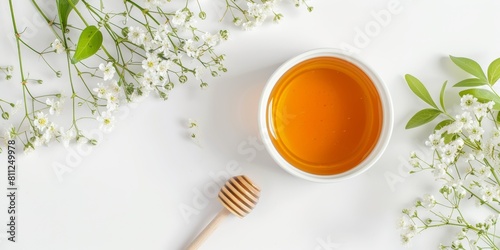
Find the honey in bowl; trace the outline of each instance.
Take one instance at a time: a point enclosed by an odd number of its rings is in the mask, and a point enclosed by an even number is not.
[[[378,142],[382,128],[383,111],[379,94],[374,84],[364,71],[350,62],[339,58],[324,56],[306,60],[292,67],[282,75],[272,90],[267,105],[267,127],[272,143],[281,156],[289,163],[295,167],[307,173],[319,175],[333,175],[345,172],[355,167],[367,158]]]

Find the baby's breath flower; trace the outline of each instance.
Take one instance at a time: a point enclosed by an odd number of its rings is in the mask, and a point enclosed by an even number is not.
[[[246,21],[248,22],[244,22],[242,25],[243,29],[247,31],[249,31],[255,29],[255,28],[257,25],[255,21]]]
[[[52,49],[54,49],[54,51],[58,54],[60,54],[64,52],[65,50],[64,46],[59,39],[55,39],[53,43],[51,45]]]
[[[118,107],[119,103],[119,99],[117,95],[118,94],[112,93],[107,93],[106,96],[107,103],[106,107],[108,112],[113,111],[115,111]]]
[[[161,60],[156,67],[156,71],[158,75],[164,78],[165,78],[168,76],[169,70],[170,70],[172,66],[172,62],[169,60]]]
[[[449,144],[447,144],[440,148],[442,160],[444,163],[449,164],[455,161],[456,154],[457,152],[457,148]]]
[[[406,219],[405,218],[407,217],[402,217],[404,216],[400,217],[397,221],[397,228],[400,229],[404,229],[407,225]]]
[[[157,65],[158,67],[159,59],[156,54],[154,54],[148,53],[146,59],[142,61],[142,68],[147,71],[151,72],[155,72]]]
[[[202,38],[208,46],[213,46],[217,45],[220,41],[220,36],[218,34],[214,34],[206,33],[202,36]]]
[[[58,115],[61,113],[62,109],[63,102],[61,101],[56,101],[53,99],[49,98],[46,100],[46,104],[50,107],[49,110],[49,114],[52,115]]]
[[[199,56],[199,51],[195,44],[195,43],[192,39],[188,39],[184,44],[183,48],[185,52],[188,57],[195,58]]]
[[[59,130],[60,137],[61,139],[62,144],[63,142],[64,147],[68,147],[71,140],[75,139],[76,134],[75,133],[74,129],[71,129],[67,131],[63,128],[61,127]]]
[[[116,80],[112,80],[107,87],[107,88],[109,91],[110,92],[118,96],[119,96],[121,89]]]
[[[52,139],[58,136],[58,128],[56,124],[52,122],[51,123],[45,131],[43,135],[44,144],[45,144],[49,143]]]
[[[184,26],[186,23],[188,16],[189,18],[189,13],[187,10],[183,9],[179,10],[177,10],[174,16],[171,21],[173,25],[178,26],[176,27]]]
[[[480,191],[482,200],[487,203],[491,203],[495,198],[496,200],[498,196],[497,193],[497,188],[494,187],[494,186],[486,184],[486,185],[482,186]]]
[[[436,201],[433,195],[427,194],[426,193],[423,197],[423,199],[421,201],[422,206],[428,209],[432,209],[436,204]]]
[[[105,98],[106,94],[107,96],[108,91],[107,86],[105,84],[101,83],[97,83],[97,88],[94,88],[93,91],[96,92],[98,97],[101,98]]]
[[[404,246],[409,246],[411,240],[411,236],[410,236],[406,234],[401,234],[401,241]]]
[[[481,103],[477,102],[473,107],[473,109],[474,115],[478,118],[476,119],[480,120],[487,115],[488,107],[486,104]]]
[[[105,66],[102,62],[99,66],[99,68],[103,73],[103,80],[106,81],[111,80],[114,76],[115,72],[116,72],[112,62],[108,62]]]
[[[145,30],[140,27],[133,27],[133,26],[128,28],[128,32],[127,37],[132,43],[139,45],[144,45],[146,40],[146,34]]]
[[[446,174],[446,170],[447,166],[446,165],[442,163],[437,163],[439,164],[435,164],[435,166],[433,172],[435,179],[440,179],[444,178]]]
[[[417,155],[415,151],[412,151],[410,154],[410,159],[417,158]]]
[[[109,132],[113,130],[115,123],[115,117],[110,114],[110,112],[103,112],[97,119],[100,123],[100,129],[106,132]]]
[[[444,138],[442,138],[440,134],[433,133],[435,134],[431,134],[428,139],[425,143],[425,145],[431,147],[431,149],[435,150],[438,148],[443,146],[444,144]]]
[[[468,94],[461,96],[461,104],[460,104],[463,110],[472,110],[473,108],[477,103],[477,98],[469,94]]]
[[[39,112],[35,114],[34,121],[35,126],[41,131],[43,132],[47,127],[49,125],[49,121],[47,117],[47,115],[42,112]]]
[[[473,141],[477,141],[481,140],[482,136],[484,132],[484,129],[480,126],[478,122],[477,121],[473,123],[473,124],[468,130],[469,135],[469,139]]]

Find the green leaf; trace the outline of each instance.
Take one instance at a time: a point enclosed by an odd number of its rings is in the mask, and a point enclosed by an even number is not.
[[[66,30],[67,24],[67,20],[71,11],[73,10],[73,6],[77,6],[75,5],[80,1],[78,0],[56,0],[59,18],[63,32]]]
[[[488,81],[490,85],[494,85],[500,78],[500,58],[498,58],[491,63],[488,68]]]
[[[471,87],[487,85],[488,84],[486,81],[476,78],[469,78],[471,79],[466,79],[459,82],[454,85],[454,87]]]
[[[438,115],[442,113],[443,112],[437,109],[423,109],[415,114],[408,122],[405,128],[408,129],[414,128],[425,124],[435,119]]]
[[[445,81],[442,86],[440,93],[440,96],[439,96],[441,108],[446,112],[445,106],[444,103],[444,98],[445,90],[447,83],[447,81]]]
[[[75,53],[72,59],[72,63],[74,64],[93,55],[98,51],[102,44],[103,40],[103,36],[96,26],[89,26],[85,28],[80,36]]]
[[[448,144],[453,141],[457,139],[460,136],[457,134],[445,134],[443,140],[444,138],[444,143],[447,144]]]
[[[444,120],[440,122],[435,126],[434,130],[436,131],[442,129],[444,127],[449,125],[453,123],[454,121],[450,119],[445,119],[447,120]]]
[[[450,56],[450,59],[459,67],[465,71],[482,80],[487,81],[487,79],[483,71],[478,63],[471,59],[462,57],[458,57]]]
[[[496,118],[496,122],[499,123],[500,123],[500,112],[498,112]]]
[[[428,91],[422,83],[415,77],[411,75],[408,74],[404,76],[407,82],[407,83],[412,91],[420,98],[427,103],[433,107],[437,109],[437,106],[430,95]]]
[[[468,89],[460,92],[458,93],[461,97],[467,94],[473,95],[473,96],[477,98],[479,102],[484,103],[486,103],[492,100],[495,104],[493,109],[500,110],[500,97],[494,93],[488,90],[484,89]]]

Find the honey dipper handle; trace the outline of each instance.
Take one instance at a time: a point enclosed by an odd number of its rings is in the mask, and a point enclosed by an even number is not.
[[[226,216],[230,214],[230,211],[224,208],[216,215],[216,216],[191,243],[187,248],[187,250],[194,250],[198,249],[217,227],[222,220],[224,220]]]

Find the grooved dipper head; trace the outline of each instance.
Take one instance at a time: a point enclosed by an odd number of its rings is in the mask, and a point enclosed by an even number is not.
[[[250,213],[257,203],[259,199],[260,193],[260,189],[247,177],[243,175],[233,177],[226,182],[219,193],[218,197],[221,202],[227,210],[241,218],[245,216]]]

